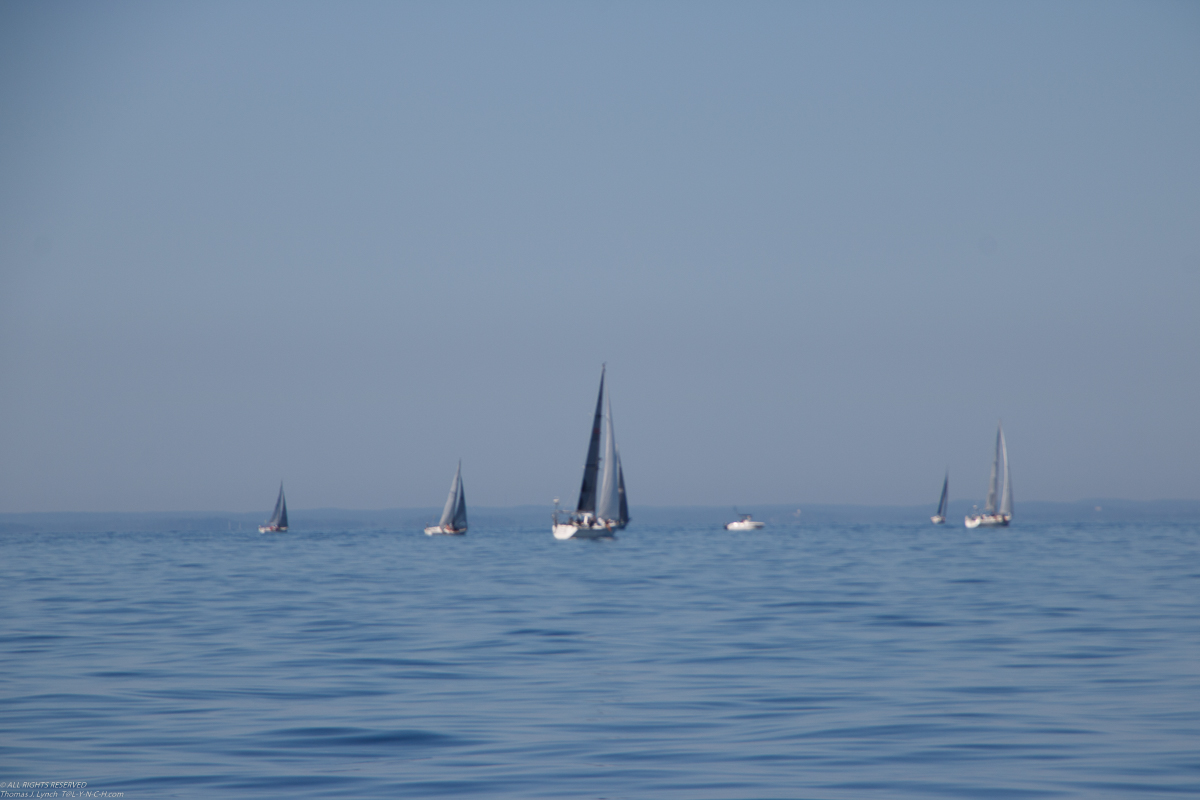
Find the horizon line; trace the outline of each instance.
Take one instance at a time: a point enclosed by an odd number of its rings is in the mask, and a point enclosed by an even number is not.
[[[829,508],[916,509],[937,505],[933,502],[920,503],[784,502],[745,503],[745,508],[804,508]],[[228,515],[261,514],[258,510],[242,511],[220,510],[170,509],[166,510],[111,510],[105,511],[83,510],[0,511],[0,515],[57,514],[165,514]],[[1137,500],[1115,497],[1087,497],[1074,500],[1027,500],[1022,502],[1022,506],[1047,505],[1122,504],[1200,504],[1200,498],[1159,498],[1148,500]],[[335,506],[305,507],[292,507],[288,512],[331,512],[376,513],[412,511],[423,511],[440,508],[439,504],[424,506],[401,506],[374,508],[362,508]],[[741,508],[744,504],[631,504],[631,509],[661,510],[682,509],[714,509]],[[524,503],[504,506],[480,505],[471,508],[480,510],[553,509],[553,504]],[[949,504],[957,504],[969,501],[951,499]]]

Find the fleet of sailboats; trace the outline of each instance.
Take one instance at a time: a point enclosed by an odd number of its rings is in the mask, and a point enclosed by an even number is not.
[[[601,371],[599,388],[578,501],[573,512],[560,512],[556,497],[551,534],[558,540],[613,538],[616,531],[624,529],[630,521],[623,470],[616,442],[611,400],[605,393],[606,364]],[[967,515],[963,523],[968,528],[1009,526],[1013,513],[1013,491],[1007,449],[1002,424],[998,424],[988,495],[983,512]],[[468,530],[467,512],[460,459],[439,522],[423,530],[428,535],[464,535]],[[260,533],[287,532],[288,517],[282,481],[272,517],[258,528]],[[947,517],[949,475],[946,471],[936,513],[930,519],[935,524],[945,524]],[[753,519],[751,514],[742,514],[738,520],[724,525],[727,530],[756,530],[764,527],[764,523]]]
[[[288,521],[286,503],[282,481],[272,517],[265,523],[259,526],[259,532],[263,533],[286,532],[288,528]]]
[[[426,527],[424,531],[426,535],[462,535],[466,533],[468,528],[465,496],[461,474],[461,459],[450,488],[448,497],[438,524],[430,527]]]
[[[624,529],[630,520],[623,473],[615,439],[610,398],[606,410],[604,385],[606,367],[602,366],[600,385],[578,502],[574,512],[561,519],[557,506],[553,515],[552,534],[557,540],[612,538],[616,530]],[[601,439],[602,429],[604,433],[603,455],[601,455]]]
[[[966,515],[965,524],[966,528],[989,527],[1007,527],[1012,519],[1012,487],[1006,445],[1002,428],[1002,424],[998,424],[995,452],[990,478],[989,490],[983,514]],[[996,503],[999,495],[1000,501],[998,510]]]

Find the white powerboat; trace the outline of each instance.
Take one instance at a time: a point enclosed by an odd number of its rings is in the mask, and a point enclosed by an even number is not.
[[[761,529],[765,527],[765,523],[761,521],[753,520],[751,514],[741,514],[739,520],[727,523],[724,529],[732,531],[748,531]]]

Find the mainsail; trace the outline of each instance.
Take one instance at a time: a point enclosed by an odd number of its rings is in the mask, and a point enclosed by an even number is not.
[[[944,518],[946,514],[948,499],[948,472],[947,470],[942,490],[936,515]]]
[[[266,525],[277,527],[281,529],[288,527],[287,510],[282,481],[280,490],[274,510],[273,515]]]
[[[620,488],[619,461],[616,454],[615,436],[612,420],[611,397],[607,409],[605,447],[603,461],[603,475],[595,511],[598,520],[620,520]]]
[[[996,511],[996,506],[998,482],[998,477],[1000,473],[1000,462],[1003,439],[1002,428],[998,427],[994,458],[991,470],[989,486],[989,490],[984,510],[985,514],[994,514]]]
[[[461,461],[460,459],[439,524],[442,528],[447,529],[461,530],[467,528],[467,512],[465,500],[465,494],[461,477]]]
[[[999,514],[1011,517],[1012,513],[1012,490],[1010,470],[1008,461],[1006,445],[1001,427],[999,434],[999,444],[1000,452],[1003,468],[1003,486]]]
[[[576,509],[576,513],[595,513],[597,498],[597,482],[599,470],[601,427],[602,422],[605,369],[602,365],[602,372],[598,397],[595,411],[593,427],[588,450],[578,503]]]

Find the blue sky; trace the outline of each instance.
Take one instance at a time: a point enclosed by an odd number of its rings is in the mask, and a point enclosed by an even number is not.
[[[953,498],[983,500],[997,418],[1005,422],[1018,500],[1200,498],[1200,146],[1200,7],[1193,3],[325,4],[261,3],[0,4],[0,510],[268,510],[282,478],[294,507],[440,506],[459,457],[470,502],[485,505],[540,503],[577,491],[600,364],[607,361],[622,458],[633,504],[934,503],[947,466]]]

